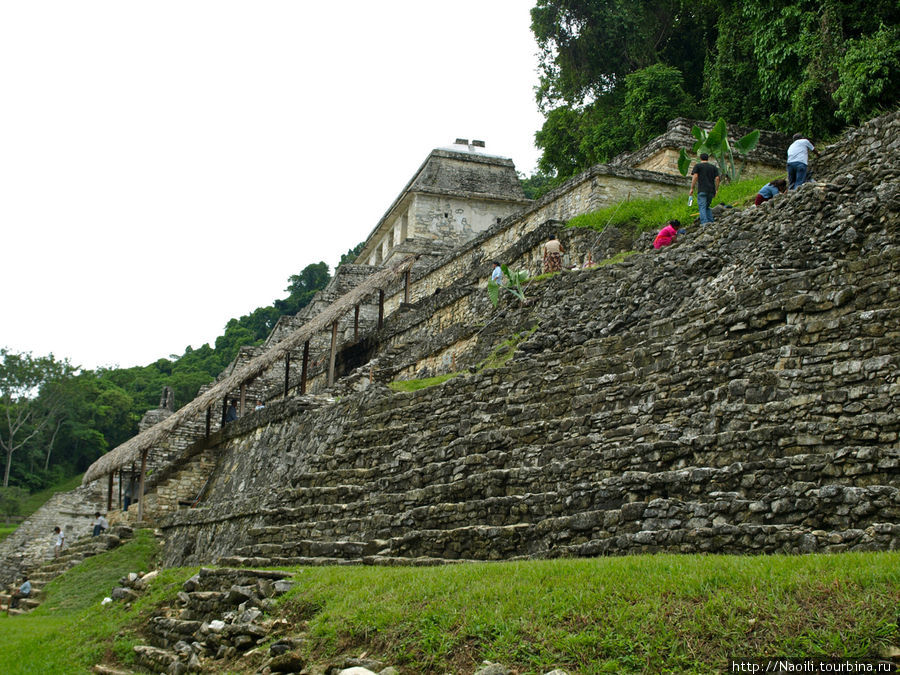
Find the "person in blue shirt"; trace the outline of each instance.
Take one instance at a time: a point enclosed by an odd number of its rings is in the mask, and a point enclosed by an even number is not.
[[[502,281],[502,273],[501,264],[495,260],[493,263],[493,270],[491,276],[491,280],[499,285]]]
[[[32,590],[31,584],[27,576],[23,576],[23,581],[18,590],[13,592],[10,599],[10,608],[17,608],[21,599],[29,597]]]
[[[756,197],[755,202],[757,206],[764,202],[769,200],[776,195],[780,193],[784,193],[787,189],[787,183],[785,179],[777,179],[779,180],[772,181],[761,188]]]

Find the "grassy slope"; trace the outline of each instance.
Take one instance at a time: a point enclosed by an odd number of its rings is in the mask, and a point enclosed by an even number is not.
[[[365,651],[410,673],[471,673],[483,659],[496,660],[526,673],[542,673],[556,666],[573,673],[634,672],[715,672],[725,667],[728,656],[788,655],[874,657],[898,641],[895,615],[900,594],[900,553],[854,553],[839,555],[742,557],[732,556],[657,556],[478,564],[431,568],[320,567],[301,569],[298,586],[279,603],[279,612],[290,620],[296,633],[308,624],[309,655],[317,660]],[[46,603],[30,615],[0,619],[0,673],[84,673],[96,662],[130,662],[132,645],[140,642],[137,632],[155,605],[171,603],[183,580],[197,569],[165,570],[146,594],[129,609],[118,603],[104,608],[98,604],[124,573],[148,568],[156,542],[144,531],[132,543],[86,562],[52,582]],[[263,658],[261,653],[222,670],[253,673]]]
[[[679,220],[684,227],[690,225],[698,215],[696,199],[690,208],[687,203],[687,190],[685,195],[673,198],[639,199],[624,201],[599,210],[574,217],[567,222],[569,227],[588,227],[593,229],[602,230],[609,224],[633,229],[636,233],[659,230],[667,220],[674,218]],[[713,201],[713,206],[721,203],[735,207],[741,207],[752,203],[759,189],[778,175],[773,175],[768,177],[754,178],[723,185]]]

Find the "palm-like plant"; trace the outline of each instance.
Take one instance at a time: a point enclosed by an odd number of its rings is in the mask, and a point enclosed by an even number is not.
[[[709,132],[695,125],[692,129],[692,135],[697,139],[692,148],[692,152],[695,156],[699,154],[706,153],[714,157],[723,175],[729,180],[734,180],[740,175],[735,167],[734,154],[746,155],[757,146],[760,136],[759,130],[754,130],[735,142],[733,146],[728,142],[727,125],[722,117]],[[686,176],[690,167],[691,159],[684,148],[681,148],[678,161],[678,168],[681,173]]]
[[[500,285],[492,279],[489,280],[487,289],[489,298],[494,306],[498,304],[501,289],[510,293],[519,299],[523,304],[526,300],[523,285],[528,281],[528,275],[526,271],[522,270],[512,271],[507,265],[501,264],[501,270],[506,279],[506,283]]]

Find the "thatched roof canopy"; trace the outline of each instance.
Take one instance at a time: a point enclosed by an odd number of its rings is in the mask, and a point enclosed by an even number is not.
[[[213,406],[242,384],[254,379],[319,332],[328,328],[345,313],[360,303],[370,294],[385,287],[398,276],[408,271],[416,260],[416,256],[409,256],[397,264],[374,274],[361,284],[336,300],[329,308],[313,318],[266,352],[243,366],[164,420],[149,428],[107,453],[91,465],[85,473],[82,483],[85,485],[139,459],[144,451],[159,443],[180,425]]]

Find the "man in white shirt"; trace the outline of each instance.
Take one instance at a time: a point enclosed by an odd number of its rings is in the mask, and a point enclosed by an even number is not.
[[[105,531],[109,528],[109,524],[106,518],[99,513],[100,512],[95,512],[95,519],[93,528],[93,532],[92,536],[97,536]]]
[[[787,158],[787,165],[788,185],[790,190],[795,189],[807,181],[808,169],[808,154],[811,150],[817,157],[819,153],[810,141],[804,138],[802,134],[798,133],[793,136],[793,141],[788,149]]]
[[[65,535],[58,526],[54,528],[54,557],[59,558],[61,552],[64,546],[65,542]]]

